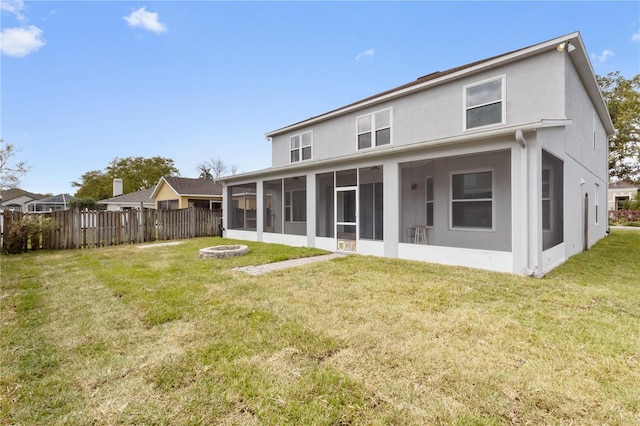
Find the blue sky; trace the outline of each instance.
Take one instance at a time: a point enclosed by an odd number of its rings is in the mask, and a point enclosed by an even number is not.
[[[218,157],[246,172],[271,166],[270,144],[264,138],[265,133],[414,80],[421,76],[544,41],[580,30],[597,75],[619,70],[627,79],[640,72],[640,2],[291,2],[45,1],[2,1],[0,138],[23,149],[17,157],[32,166],[19,187],[35,193],[75,193],[71,183],[90,170],[103,170],[114,157],[171,157],[184,177],[197,177],[197,164]]]

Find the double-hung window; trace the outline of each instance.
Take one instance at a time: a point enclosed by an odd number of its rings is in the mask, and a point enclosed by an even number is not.
[[[504,75],[500,77],[466,86],[464,88],[465,128],[466,130],[474,128],[497,124],[505,124],[504,80],[505,81]]]
[[[285,191],[285,222],[306,222],[306,191],[303,190]]]
[[[451,228],[460,228],[493,229],[493,170],[487,170],[485,171],[479,171],[460,173],[452,173],[451,178]]]
[[[426,227],[433,227],[434,215],[434,210],[433,177],[431,176],[426,178]]]
[[[385,145],[391,144],[391,125],[392,119],[391,108],[361,116],[357,118],[357,142],[358,150]]]
[[[291,136],[290,141],[290,162],[292,163],[306,160],[310,160],[312,157],[312,144],[313,136],[311,131]]]

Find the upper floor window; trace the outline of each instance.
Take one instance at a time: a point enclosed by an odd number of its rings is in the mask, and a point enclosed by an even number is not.
[[[292,163],[300,161],[309,160],[312,158],[312,141],[313,139],[311,131],[291,136],[290,141],[290,162]]]
[[[465,120],[465,129],[475,128],[495,124],[503,124],[505,119],[504,84],[504,75],[500,77],[466,86],[464,89]]]
[[[358,117],[357,120],[357,141],[359,150],[383,145],[387,145],[391,143],[391,109],[386,109]]]

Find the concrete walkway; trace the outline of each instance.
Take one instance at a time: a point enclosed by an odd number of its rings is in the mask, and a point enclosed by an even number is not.
[[[614,229],[631,230],[636,230],[640,231],[640,227],[626,226],[610,226],[610,229]]]
[[[310,257],[286,260],[287,261],[276,262],[262,265],[233,268],[232,270],[241,271],[254,276],[261,275],[270,272],[283,269],[300,266],[312,263],[348,256],[348,254],[340,253],[332,253],[330,254]]]

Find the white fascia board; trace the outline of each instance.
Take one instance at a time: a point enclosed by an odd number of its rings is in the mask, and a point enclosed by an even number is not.
[[[357,110],[373,105],[384,102],[416,92],[451,81],[489,69],[503,65],[535,55],[546,50],[556,49],[560,43],[576,39],[580,40],[579,33],[575,32],[515,52],[495,58],[450,74],[396,91],[342,108],[270,132],[264,135],[266,139],[320,122]],[[584,53],[584,45],[580,41],[580,48]]]
[[[565,127],[572,124],[572,119],[541,119],[541,120],[496,128],[465,132],[465,133],[437,139],[421,141],[403,145],[391,145],[379,147],[372,151],[360,152],[351,155],[331,158],[317,161],[309,161],[302,164],[288,165],[275,168],[269,168],[247,173],[234,175],[217,179],[227,185],[233,182],[247,181],[258,177],[263,178],[270,176],[280,177],[293,177],[302,170],[306,171],[312,169],[334,164],[340,164],[404,153],[418,150],[446,145],[463,143],[475,140],[480,140],[516,134],[517,129],[526,132],[544,128],[557,127]]]

